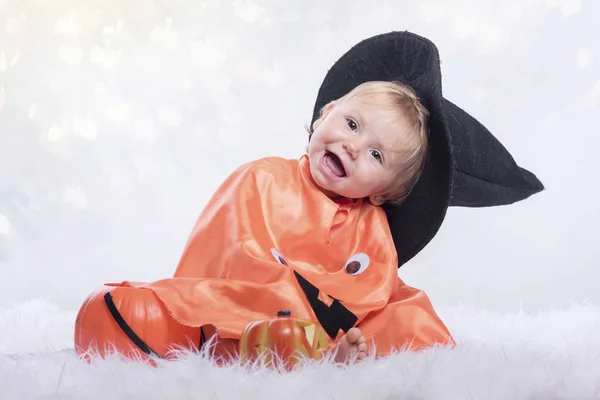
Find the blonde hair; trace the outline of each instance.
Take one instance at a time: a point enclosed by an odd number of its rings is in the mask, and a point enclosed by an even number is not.
[[[382,194],[377,194],[384,202],[398,205],[402,203],[411,192],[421,175],[423,170],[427,153],[429,124],[429,111],[422,105],[413,89],[409,86],[397,81],[368,81],[358,86],[342,97],[324,106],[320,111],[318,119],[322,116],[324,109],[330,104],[338,103],[355,98],[363,98],[375,95],[385,95],[389,101],[388,103],[393,110],[400,112],[402,116],[408,123],[409,129],[401,133],[404,137],[405,147],[402,151],[403,157],[399,157],[403,160],[397,165],[392,184]],[[307,128],[309,135],[313,133],[311,128]]]

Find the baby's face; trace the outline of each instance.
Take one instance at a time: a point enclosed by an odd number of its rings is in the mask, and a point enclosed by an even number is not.
[[[311,174],[316,184],[331,197],[364,198],[369,197],[374,204],[381,204],[375,197],[385,195],[385,191],[392,183],[402,156],[402,151],[406,146],[403,141],[403,133],[410,129],[407,122],[400,113],[387,104],[384,95],[370,96],[368,101],[358,98],[352,98],[326,107],[321,118],[314,123],[314,130],[308,148]]]

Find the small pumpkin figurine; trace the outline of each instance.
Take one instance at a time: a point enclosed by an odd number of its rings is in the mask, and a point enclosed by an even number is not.
[[[290,311],[280,310],[275,318],[250,322],[243,330],[239,344],[240,357],[243,364],[260,360],[266,365],[281,364],[289,371],[303,359],[309,358],[317,360],[321,359],[330,346],[329,338],[320,325],[315,322],[292,318]]]

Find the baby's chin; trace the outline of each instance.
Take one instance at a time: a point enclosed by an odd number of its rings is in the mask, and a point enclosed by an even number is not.
[[[317,185],[322,192],[328,197],[333,200],[337,200],[346,197],[340,194],[335,191],[329,190],[320,186]]]
[[[359,190],[354,190],[347,188],[331,188],[328,192],[337,198],[341,198],[346,199],[355,200],[363,198],[367,198],[369,195]]]

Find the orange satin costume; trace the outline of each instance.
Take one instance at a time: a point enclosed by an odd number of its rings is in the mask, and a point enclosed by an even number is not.
[[[293,317],[319,322],[332,339],[338,339],[353,326],[359,327],[369,343],[375,342],[377,355],[386,355],[394,348],[404,347],[414,350],[435,344],[455,344],[449,331],[437,315],[425,293],[404,284],[398,277],[397,257],[384,210],[365,200],[343,203],[335,203],[316,187],[310,175],[308,156],[304,155],[298,160],[289,160],[276,157],[264,158],[241,166],[230,175],[211,198],[199,218],[186,245],[174,277],[151,283],[133,285],[154,291],[177,322],[193,327],[214,326],[221,339],[239,339],[245,326],[252,321],[273,318],[279,310],[290,310]]]

